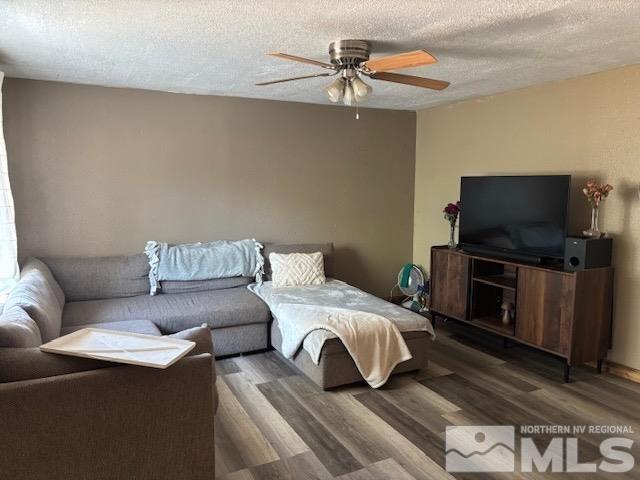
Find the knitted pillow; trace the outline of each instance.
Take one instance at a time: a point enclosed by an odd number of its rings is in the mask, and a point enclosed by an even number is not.
[[[317,285],[324,284],[326,280],[324,272],[324,266],[323,255],[320,251],[313,253],[297,253],[285,254],[271,253],[269,257],[272,273],[273,287],[312,285]]]

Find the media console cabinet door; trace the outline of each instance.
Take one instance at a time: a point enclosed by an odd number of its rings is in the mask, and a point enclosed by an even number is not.
[[[431,308],[438,313],[459,319],[467,319],[468,282],[469,282],[470,259],[465,256],[451,252],[446,249],[432,249],[431,278]]]
[[[560,272],[548,271],[523,267],[518,267],[518,273],[517,286],[516,337],[521,340],[565,356],[569,355],[571,338],[571,324],[573,316],[573,306],[575,279],[572,275],[567,275]]]

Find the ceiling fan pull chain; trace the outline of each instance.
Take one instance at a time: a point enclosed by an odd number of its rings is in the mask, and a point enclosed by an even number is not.
[[[358,108],[359,108],[357,104],[356,105],[356,113],[355,117],[357,121],[359,118],[359,113]]]

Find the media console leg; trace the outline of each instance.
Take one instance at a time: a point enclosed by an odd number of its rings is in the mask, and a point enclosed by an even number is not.
[[[602,373],[603,361],[603,359],[599,359],[597,362],[597,373],[600,374]]]
[[[569,363],[565,363],[564,368],[564,381],[565,383],[569,383],[570,381],[570,371],[571,367]]]

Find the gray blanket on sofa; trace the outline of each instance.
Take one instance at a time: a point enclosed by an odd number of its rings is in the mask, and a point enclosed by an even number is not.
[[[261,253],[262,245],[253,239],[246,239],[237,241],[218,241],[202,243],[171,245],[150,240],[146,245],[145,252],[149,259],[150,270],[149,274],[150,284],[150,294],[155,295],[159,289],[160,281],[168,280],[179,281],[202,280],[243,276],[254,276],[257,282],[261,283],[264,264],[264,259]]]

